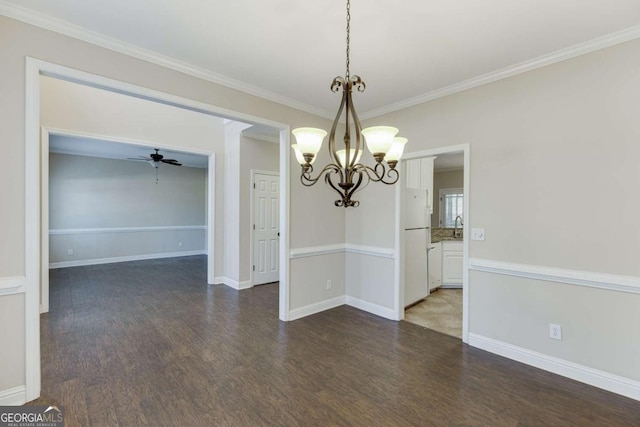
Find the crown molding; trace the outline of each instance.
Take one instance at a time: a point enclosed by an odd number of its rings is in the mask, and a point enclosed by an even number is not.
[[[83,41],[157,65],[254,96],[331,120],[334,119],[334,114],[318,108],[240,81],[175,59],[101,34],[56,18],[51,17],[5,1],[0,0],[0,14],[23,22]],[[598,50],[640,38],[640,25],[632,27],[563,49],[495,71],[372,110],[359,114],[361,120],[370,119],[477,87],[550,65]]]
[[[454,94],[477,87],[504,79],[566,60],[602,49],[640,38],[640,24],[626,29],[603,36],[529,60],[448,86],[425,93],[420,95],[360,114],[362,120],[376,117]]]
[[[332,113],[317,108],[312,106],[235,79],[190,64],[122,41],[87,29],[56,18],[51,17],[5,1],[0,0],[0,14],[13,19],[92,44],[185,74],[197,78],[233,89],[270,101],[328,119],[333,119]]]

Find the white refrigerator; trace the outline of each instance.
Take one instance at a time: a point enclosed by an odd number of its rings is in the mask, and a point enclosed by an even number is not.
[[[428,253],[431,242],[430,217],[428,202],[428,195],[426,190],[406,188],[403,208],[404,226],[404,280],[405,288],[404,303],[405,307],[415,303],[429,296],[428,273]]]

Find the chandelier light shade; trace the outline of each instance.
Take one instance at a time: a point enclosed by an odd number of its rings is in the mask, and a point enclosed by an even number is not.
[[[408,139],[395,136],[399,129],[388,126],[374,126],[363,130],[352,100],[353,89],[364,93],[365,83],[358,75],[350,76],[350,0],[347,0],[346,51],[346,72],[344,77],[340,76],[334,78],[330,88],[335,94],[342,89],[342,99],[330,131],[328,145],[331,162],[324,167],[316,177],[312,177],[314,161],[328,132],[321,129],[306,127],[294,129],[292,132],[298,143],[292,145],[296,158],[302,169],[301,181],[304,186],[312,186],[323,177],[326,184],[340,195],[340,199],[335,201],[335,205],[341,207],[357,207],[359,202],[352,199],[353,195],[372,181],[390,185],[394,184],[400,179],[396,166],[402,155]],[[344,114],[345,131],[343,139],[344,148],[338,149],[336,142],[336,132],[340,119]],[[376,162],[374,168],[360,163],[364,143]]]
[[[392,161],[396,163],[400,160],[404,151],[405,144],[408,142],[407,138],[401,137],[395,137],[392,145],[390,149],[387,153],[385,157],[386,161],[391,165]]]
[[[346,149],[343,149],[338,151],[337,150],[336,154],[338,158],[340,166],[344,167],[348,165],[345,163],[346,159]],[[356,154],[355,150],[350,150],[349,163],[350,166],[352,162],[353,163],[357,163],[359,162],[363,152],[363,150],[359,150],[356,156],[355,157],[355,162],[353,162],[353,159],[355,152]]]
[[[375,126],[362,130],[362,133],[365,139],[367,147],[377,160],[376,156],[382,156],[382,159],[387,154],[393,144],[394,138],[399,131],[397,128],[386,126]]]
[[[297,161],[301,164],[305,164],[306,162],[303,155],[302,151],[300,151],[299,146],[298,144],[292,144],[291,146],[294,150]],[[315,155],[311,160],[310,165],[314,163],[316,159]]]

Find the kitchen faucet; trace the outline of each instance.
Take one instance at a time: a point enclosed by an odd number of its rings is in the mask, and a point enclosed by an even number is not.
[[[460,221],[460,226],[462,226],[463,225],[462,218],[461,216],[457,216],[454,221],[454,227],[453,236],[454,238],[458,237],[458,218]]]

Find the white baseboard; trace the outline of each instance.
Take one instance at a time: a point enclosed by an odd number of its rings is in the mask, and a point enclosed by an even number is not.
[[[326,300],[295,309],[289,312],[289,320],[294,320],[324,311],[330,309],[340,306],[345,304],[345,296],[339,296]]]
[[[208,253],[204,250],[197,250],[193,251],[187,251],[164,253],[147,254],[126,256],[103,258],[70,261],[54,262],[49,264],[49,269],[94,265],[124,262],[145,260],[180,257],[198,255],[205,255]]]
[[[469,333],[469,345],[532,366],[584,383],[618,394],[640,401],[640,382],[554,357],[472,333]]]
[[[0,406],[20,406],[26,403],[26,386],[19,386],[11,389],[0,391]]]
[[[438,289],[462,289],[464,285],[460,284],[446,284],[448,285],[443,284],[439,286]]]
[[[370,313],[378,316],[386,318],[392,320],[398,320],[395,311],[392,309],[381,306],[373,303],[349,296],[346,296],[346,301],[344,302],[348,305]]]
[[[224,276],[214,277],[214,284],[223,284],[237,290],[241,290],[246,289],[254,287],[253,286],[250,280],[246,281],[238,281]]]

